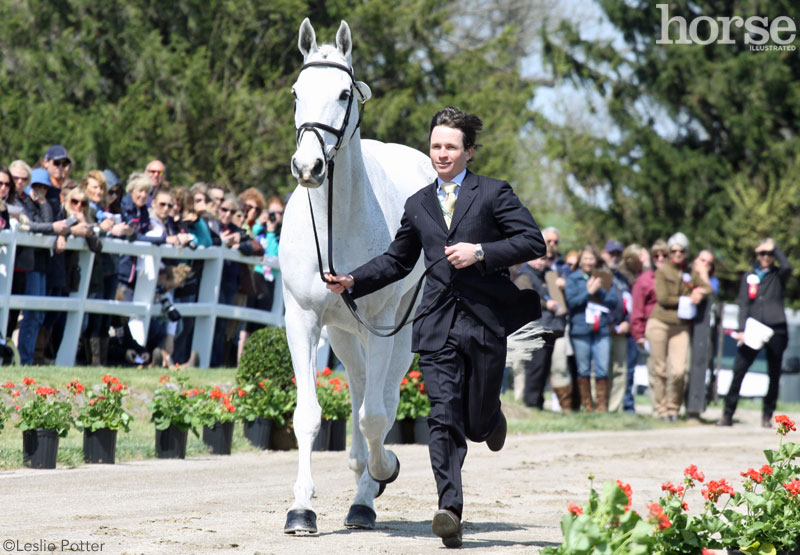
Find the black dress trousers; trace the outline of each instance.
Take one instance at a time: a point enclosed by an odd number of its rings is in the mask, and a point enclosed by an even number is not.
[[[421,351],[419,362],[431,405],[431,413],[428,421],[430,432],[429,452],[439,497],[439,508],[451,510],[461,518],[463,507],[461,469],[467,453],[467,439],[477,442],[485,441],[491,434],[499,421],[500,409],[500,397],[506,354],[506,339],[498,337],[463,308],[457,308],[445,345],[437,351]]]

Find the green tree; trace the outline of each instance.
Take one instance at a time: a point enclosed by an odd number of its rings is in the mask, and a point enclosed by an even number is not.
[[[712,248],[721,260],[720,273],[730,295],[741,272],[753,262],[752,250],[760,236],[772,235],[797,265],[800,260],[798,205],[800,138],[800,60],[796,50],[755,52],[745,43],[743,28],[731,27],[732,44],[657,44],[662,25],[661,12],[653,3],[641,1],[603,0],[598,2],[618,34],[615,40],[586,40],[568,23],[544,38],[546,57],[556,77],[603,99],[615,131],[607,137],[568,125],[559,126],[540,120],[548,130],[548,152],[573,183],[566,189],[581,234],[595,242],[611,237],[647,244],[680,230],[688,235],[695,249]],[[682,0],[669,3],[669,17],[681,16],[689,22],[699,16],[764,16],[770,20],[795,13],[795,4],[787,0],[771,2],[695,1]],[[797,298],[800,289],[794,279],[789,296]],[[699,35],[708,37],[708,25],[700,24]],[[672,25],[672,39],[676,39],[677,25]]]
[[[362,136],[427,149],[428,123],[433,112],[448,102],[481,115],[486,123],[485,152],[478,155],[474,169],[513,179],[520,153],[516,140],[520,128],[531,118],[525,104],[532,97],[532,84],[519,76],[519,33],[507,25],[504,33],[456,47],[452,40],[459,3],[430,0],[339,0],[328,2],[301,0],[236,0],[108,0],[31,0],[0,3],[0,14],[6,31],[0,36],[0,95],[4,132],[0,138],[0,147],[7,162],[19,157],[34,163],[52,143],[64,143],[75,161],[71,175],[79,177],[88,169],[110,167],[123,178],[157,156],[167,164],[169,181],[182,186],[198,181],[225,181],[237,189],[255,185],[267,193],[285,194],[295,187],[288,164],[295,147],[291,87],[303,61],[297,49],[297,32],[303,17],[310,17],[320,42],[331,42],[342,18],[351,26],[354,42],[353,60],[357,77],[370,85],[374,98],[366,105]]]

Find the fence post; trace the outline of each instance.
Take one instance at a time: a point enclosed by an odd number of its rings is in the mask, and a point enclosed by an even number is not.
[[[200,368],[208,368],[210,363],[217,312],[216,308],[219,297],[221,276],[223,267],[222,247],[209,247],[209,252],[213,252],[216,256],[205,259],[198,291],[198,304],[205,304],[209,309],[208,315],[196,316],[192,345],[192,349],[198,351]]]
[[[12,231],[7,231],[3,230],[0,235],[3,239],[3,243],[0,247],[0,297],[2,304],[0,307],[0,335],[5,338],[10,308],[8,300],[11,296],[14,273],[16,245],[16,233]]]
[[[94,252],[86,248],[85,240],[71,237],[67,241],[68,246],[83,246],[78,255],[78,266],[80,270],[81,277],[78,291],[70,293],[69,297],[81,299],[77,310],[68,312],[64,331],[55,362],[56,366],[74,366],[76,354],[83,326],[85,302],[87,298],[95,256]]]

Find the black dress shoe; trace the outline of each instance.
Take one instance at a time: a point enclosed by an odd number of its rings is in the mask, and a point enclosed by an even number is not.
[[[432,523],[432,530],[434,534],[442,538],[443,544],[449,548],[456,548],[462,546],[462,528],[460,518],[450,510],[440,509],[435,512]]]
[[[762,427],[764,428],[771,429],[772,427],[772,418],[769,416],[762,416]]]
[[[489,437],[487,438],[486,443],[488,447],[491,451],[499,451],[503,448],[507,433],[507,423],[506,418],[501,410],[498,423],[495,429]]]

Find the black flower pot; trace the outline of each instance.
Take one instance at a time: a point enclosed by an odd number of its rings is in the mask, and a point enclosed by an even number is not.
[[[59,439],[56,430],[42,429],[23,431],[23,465],[30,468],[43,469],[52,469],[56,468]]]
[[[115,452],[117,436],[117,430],[113,430],[108,428],[102,428],[95,431],[84,429],[83,442],[83,446],[84,462],[95,464],[115,464]]]
[[[402,421],[395,420],[392,426],[389,430],[385,438],[384,444],[402,444],[403,442]]]
[[[186,455],[186,450],[188,430],[181,430],[173,424],[163,430],[156,429],[155,440],[155,448],[157,458],[175,458],[184,459]]]
[[[338,419],[330,421],[328,449],[331,451],[344,451],[346,448],[346,437],[347,419]]]
[[[275,450],[293,450],[297,449],[297,442],[293,429],[289,423],[288,423],[280,427],[273,426],[271,442],[271,448]]]
[[[251,421],[248,420],[244,421],[244,437],[249,440],[251,444],[263,450],[269,449],[272,438],[273,420],[259,417]]]
[[[205,444],[209,446],[211,454],[224,455],[230,455],[232,450],[232,446],[234,426],[234,421],[228,422],[217,422],[212,427],[204,426],[203,430],[202,439]]]
[[[413,423],[414,443],[428,445],[430,440],[429,428],[428,424],[427,417],[416,417]]]
[[[327,451],[328,449],[331,426],[330,427],[331,421],[329,420],[321,419],[320,428],[312,446],[312,451]]]

